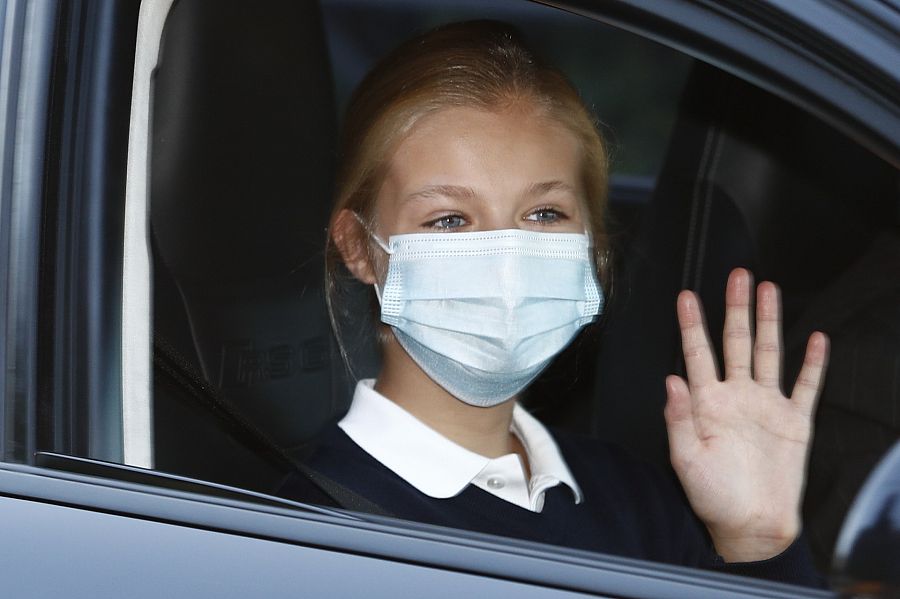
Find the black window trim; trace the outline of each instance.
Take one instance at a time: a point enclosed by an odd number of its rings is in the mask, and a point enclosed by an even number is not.
[[[52,48],[47,43],[56,31],[57,6],[51,3],[30,3],[13,0],[0,3],[0,41],[3,45],[0,90],[0,133],[0,294],[0,459],[25,461],[36,448],[36,422],[38,387],[36,362],[38,351],[38,297],[42,204],[46,183],[44,176],[44,156],[47,145],[47,116]]]

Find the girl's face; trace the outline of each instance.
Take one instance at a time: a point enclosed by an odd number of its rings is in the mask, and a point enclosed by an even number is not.
[[[447,108],[421,119],[396,150],[376,200],[375,229],[381,238],[404,233],[476,231],[519,228],[547,232],[583,233],[588,227],[583,186],[581,182],[581,150],[577,138],[560,124],[540,115],[531,107],[516,107],[496,112],[489,112],[471,108]]]

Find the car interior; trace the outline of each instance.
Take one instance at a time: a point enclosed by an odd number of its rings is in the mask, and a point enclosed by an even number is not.
[[[370,342],[369,291],[361,286],[347,300],[349,369],[334,338],[324,300],[323,278],[325,233],[337,160],[340,100],[335,91],[334,56],[320,3],[177,0],[166,22],[152,104],[150,210],[153,269],[154,392],[154,457],[158,470],[271,494],[314,446],[316,434],[347,410],[355,379],[377,374],[378,354]],[[543,422],[618,443],[637,455],[667,469],[667,443],[663,416],[665,374],[684,371],[673,302],[680,288],[696,289],[702,297],[713,341],[720,352],[725,280],[732,267],[747,266],[758,280],[774,280],[782,291],[786,358],[783,387],[790,391],[810,332],[822,329],[832,339],[831,366],[817,415],[804,512],[805,528],[820,567],[827,569],[838,530],[857,490],[875,463],[900,436],[900,179],[896,170],[832,127],[775,95],[699,60],[691,60],[657,175],[645,192],[612,182],[610,214],[614,235],[615,278],[604,317],[584,332],[527,392],[526,404]],[[341,504],[327,491],[310,502]],[[398,40],[412,32],[382,32]],[[537,39],[540,26],[524,32]]]

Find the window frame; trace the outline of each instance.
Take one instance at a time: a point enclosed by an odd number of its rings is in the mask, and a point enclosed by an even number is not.
[[[122,308],[122,426],[123,460],[125,464],[153,468],[152,369],[152,299],[151,254],[149,234],[149,165],[152,94],[152,76],[157,66],[163,29],[174,0],[143,0],[138,21],[126,181]]]
[[[26,461],[37,447],[36,420],[38,393],[37,361],[39,340],[38,327],[38,286],[43,199],[45,194],[44,155],[47,150],[47,114],[50,94],[49,77],[52,49],[44,41],[53,38],[56,28],[55,6],[11,1],[0,3],[0,115],[3,121],[0,143],[0,460]]]

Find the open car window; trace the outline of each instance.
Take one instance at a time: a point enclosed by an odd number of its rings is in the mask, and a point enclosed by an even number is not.
[[[641,206],[649,200],[675,120],[679,97],[692,60],[627,33],[562,12],[530,4],[462,4],[325,2],[321,11],[292,9],[250,11],[244,7],[215,12],[208,45],[198,47],[193,32],[204,17],[187,1],[172,7],[154,81],[150,198],[154,272],[154,333],[158,364],[189,364],[196,378],[211,382],[236,413],[282,448],[302,454],[306,442],[346,408],[352,386],[334,344],[323,302],[323,229],[330,207],[339,121],[349,93],[375,61],[400,40],[443,21],[476,18],[508,19],[518,25],[551,60],[562,63],[572,79],[585,88],[585,96],[612,141],[614,178],[612,200],[623,239],[629,235]],[[193,453],[178,443],[204,438],[202,434],[175,433],[177,426],[204,426],[165,401],[169,378],[156,371],[154,452],[157,464]],[[377,368],[377,354],[362,335],[354,335],[350,326],[350,360],[355,376],[373,376]],[[236,45],[229,36],[234,23],[251,20],[259,24]],[[183,72],[193,69],[204,75],[185,81]],[[368,296],[361,294],[362,312],[368,310]],[[595,70],[620,74],[597,77]],[[230,142],[222,143],[223,126]],[[208,459],[199,468],[215,467]],[[304,36],[292,34],[300,26]]]
[[[714,332],[721,326],[725,277],[738,264],[782,286],[787,356],[785,382],[794,380],[809,332],[822,328],[834,338],[833,367],[822,401],[810,470],[805,519],[819,566],[826,569],[841,519],[862,479],[899,434],[893,413],[897,290],[892,287],[898,265],[896,170],[803,110],[711,66],[618,29],[538,5],[325,1],[321,11],[295,7],[255,9],[237,5],[206,15],[200,6],[181,0],[169,15],[154,81],[150,197],[154,274],[154,455],[157,468],[261,490],[276,488],[292,460],[301,462],[315,446],[315,434],[345,411],[351,386],[329,330],[322,289],[322,229],[328,214],[339,120],[348,95],[375,60],[401,40],[439,23],[474,18],[502,18],[519,26],[538,51],[567,72],[591,106],[613,146],[613,171],[624,183],[618,191],[614,178],[611,207],[620,277],[600,329],[562,357],[531,389],[527,403],[544,422],[615,442],[666,469],[663,380],[666,373],[682,370],[672,301],[682,286],[700,291]],[[359,334],[349,350],[357,376],[376,373],[378,356]],[[213,419],[203,401],[221,401],[229,413]],[[217,391],[213,400],[195,391],[207,383]],[[861,295],[860,281],[879,282]]]
[[[582,94],[612,148],[610,214],[616,276],[603,319],[578,339],[531,387],[523,402],[544,425],[616,444],[664,473],[670,469],[663,416],[665,375],[684,372],[673,302],[682,287],[697,290],[703,301],[720,360],[724,284],[730,269],[741,265],[780,285],[784,308],[785,388],[791,388],[810,332],[824,330],[832,340],[831,367],[818,410],[804,505],[805,535],[820,571],[828,572],[840,525],[865,477],[900,436],[900,183],[897,168],[869,139],[822,119],[822,113],[769,92],[762,77],[752,83],[720,68],[700,52],[684,53],[612,25],[534,2],[332,0],[259,3],[146,0],[137,48],[124,227],[123,321],[122,355],[122,397],[108,390],[120,382],[110,375],[96,404],[81,400],[44,410],[37,417],[61,422],[82,408],[91,415],[92,443],[70,443],[62,426],[41,433],[31,449],[112,460],[188,479],[243,489],[272,495],[297,468],[322,490],[311,502],[357,512],[363,521],[378,510],[303,469],[321,434],[347,411],[356,378],[378,373],[379,355],[372,342],[371,293],[365,288],[350,299],[349,371],[332,332],[324,300],[324,232],[333,196],[340,126],[348,96],[374,62],[404,39],[442,23],[478,18],[499,19],[516,25],[537,52],[565,72]],[[377,526],[404,526],[374,515]]]

